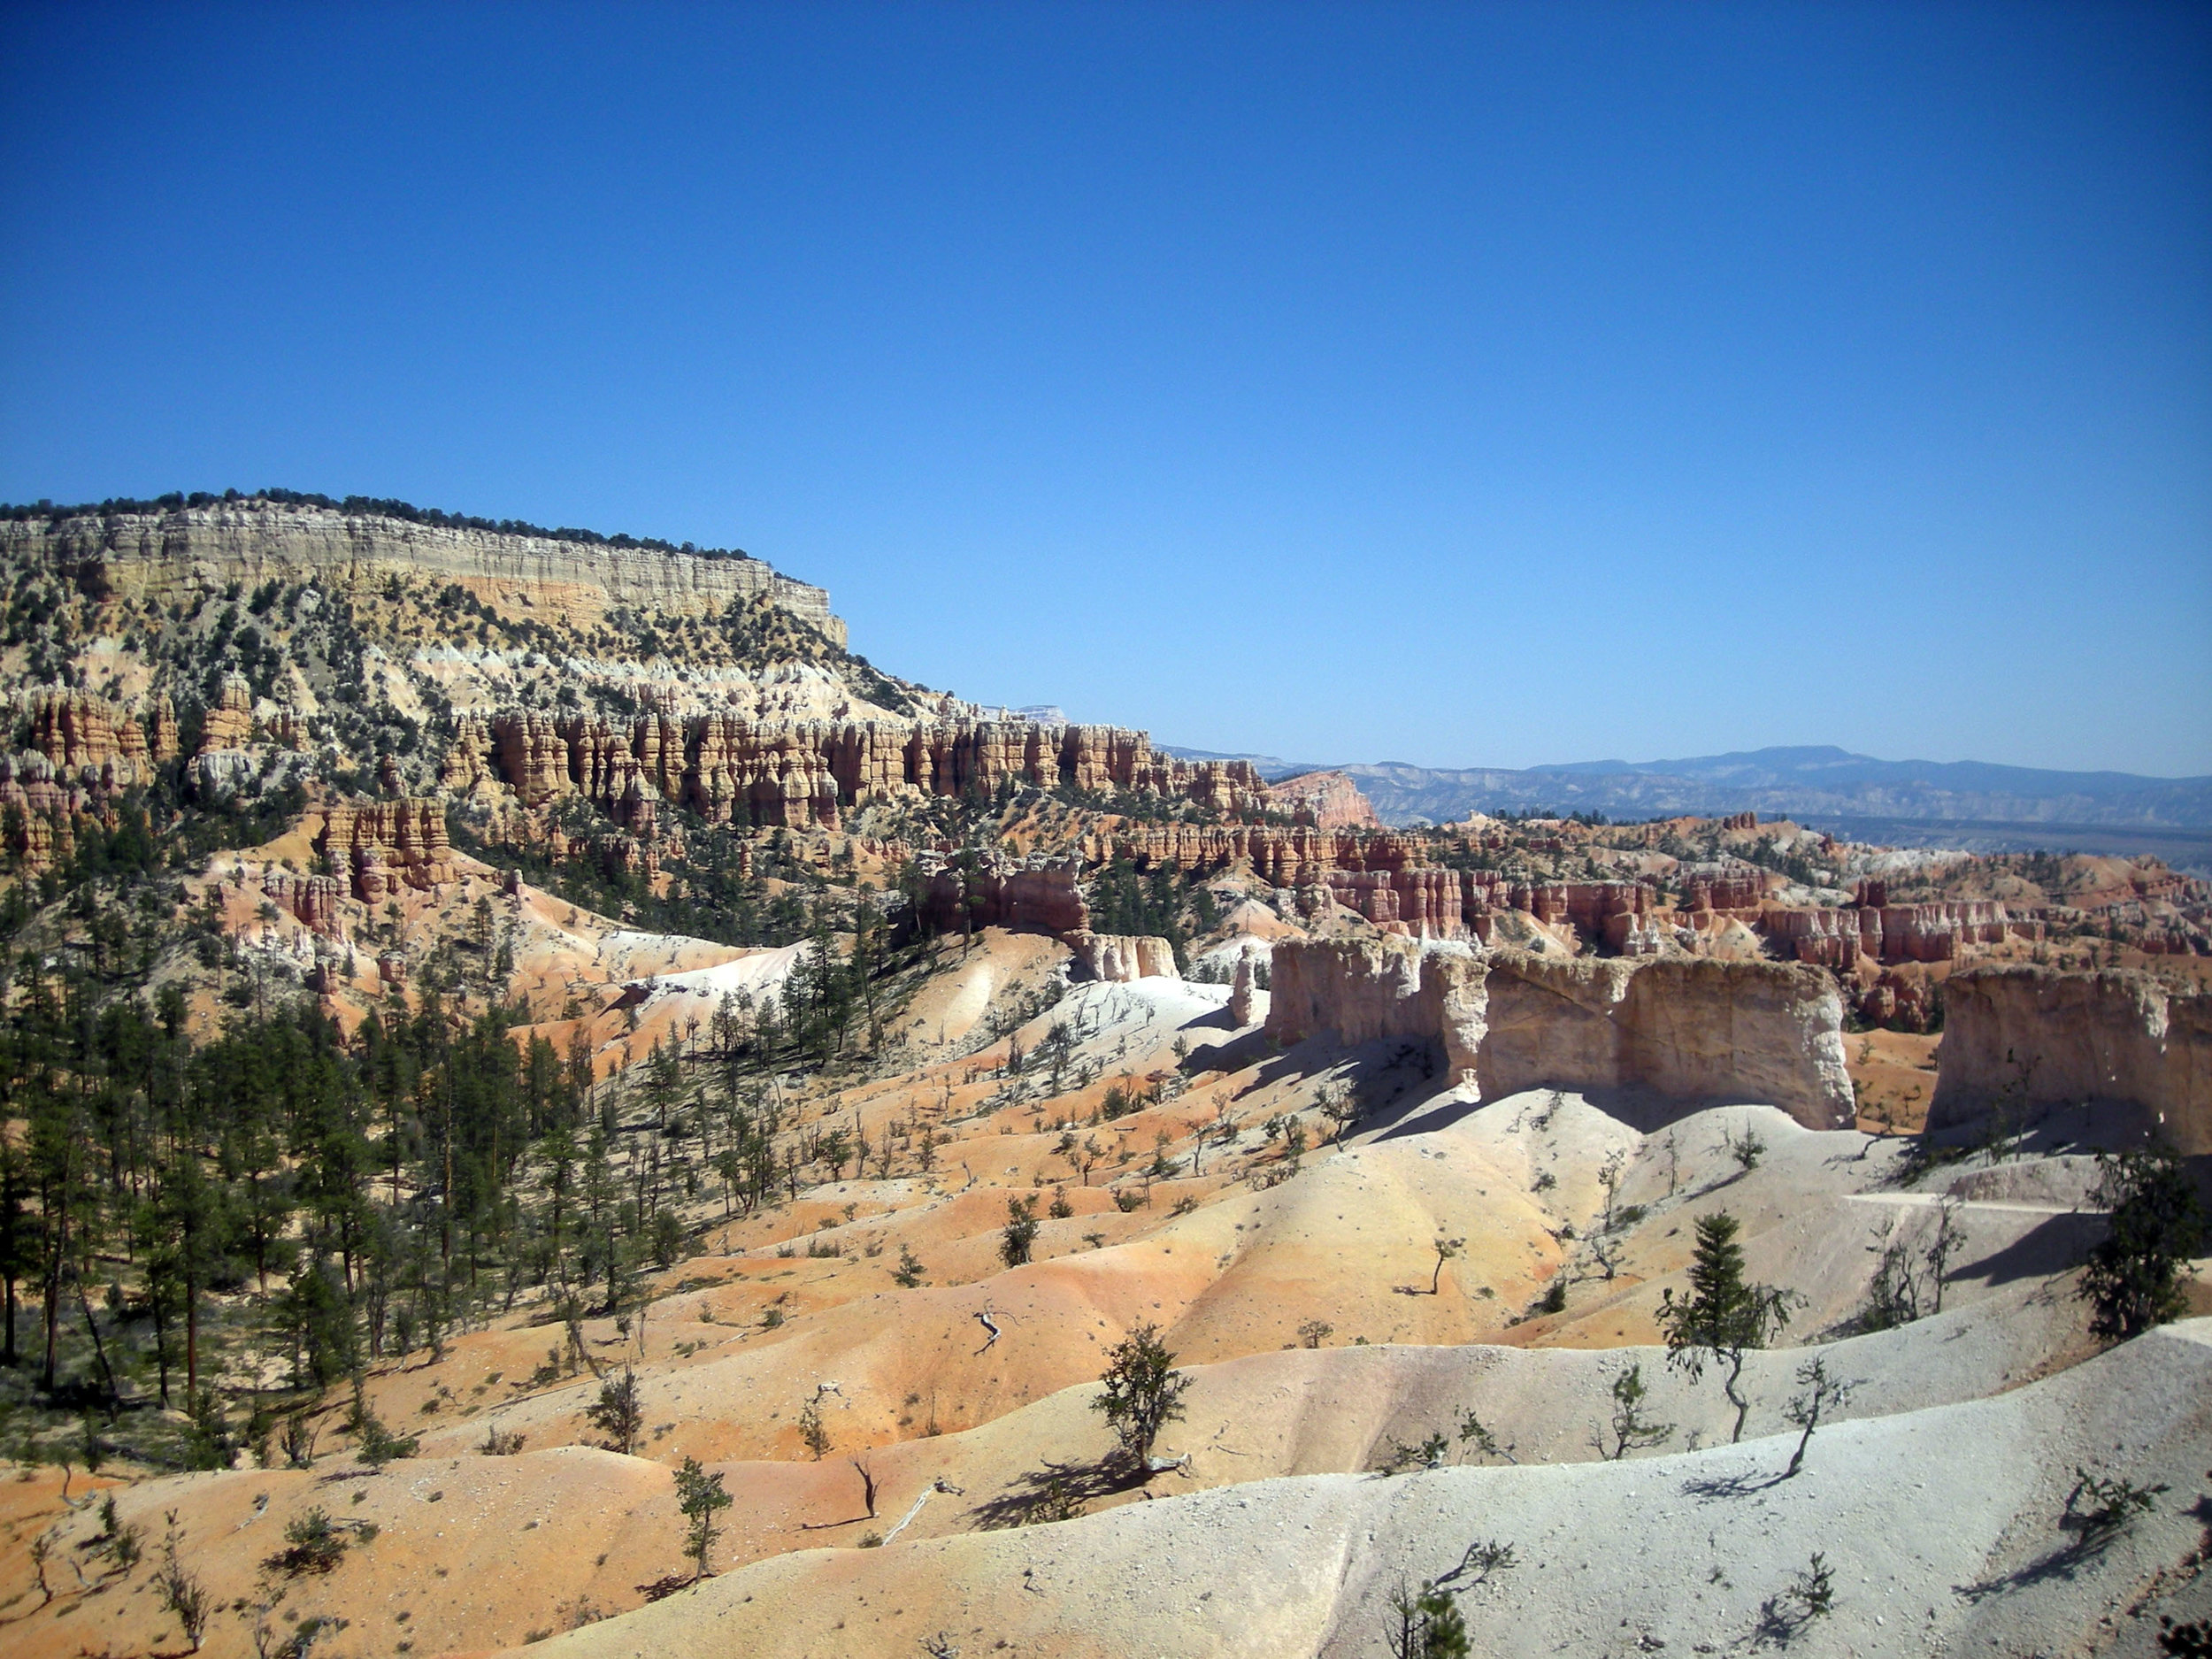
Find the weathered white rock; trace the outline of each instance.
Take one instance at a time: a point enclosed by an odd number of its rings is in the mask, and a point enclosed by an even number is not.
[[[2212,1152],[2212,994],[2176,994],[2151,976],[2133,971],[2068,972],[2024,965],[1972,970],[1952,975],[1944,987],[1945,1022],[1929,1127],[1942,1128],[1978,1115],[2007,1100],[2029,1107],[2099,1101],[2131,1103],[2142,1109],[2185,1156]]]
[[[1064,936],[1091,977],[1102,981],[1124,983],[1145,978],[1180,979],[1170,941],[1158,936],[1105,935],[1079,931]]]
[[[1508,950],[1484,953],[1423,947],[1386,934],[1283,943],[1275,949],[1268,1032],[1289,1043],[1331,1031],[1349,1045],[1391,1038],[1440,1047],[1448,1070],[1490,1098],[1531,1087],[1612,1088],[1638,1086],[1676,1099],[1754,1101],[1778,1106],[1810,1128],[1848,1126],[1855,1110],[1841,1039],[1842,1000],[1826,974],[1801,964],[1699,960],[1571,959]]]

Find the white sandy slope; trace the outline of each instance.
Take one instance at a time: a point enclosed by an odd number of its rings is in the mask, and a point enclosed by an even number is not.
[[[1518,1563],[1461,1594],[1477,1654],[1744,1653],[1769,1644],[1810,1655],[2093,1652],[2162,1573],[2172,1576],[2201,1541],[2192,1513],[2212,1448],[2212,1320],[2163,1330],[2047,1380],[1997,1397],[1840,1424],[1822,1432],[1800,1478],[1781,1481],[1790,1436],[1627,1463],[1448,1469],[1390,1479],[1341,1475],[1279,1479],[1131,1506],[1056,1525],[777,1557],[532,1650],[541,1655],[908,1655],[941,1630],[962,1654],[1363,1656],[1380,1652],[1386,1598],[1400,1578],[1447,1575],[1476,1540],[1510,1542]],[[2127,1534],[2101,1551],[2082,1551],[2063,1517],[2076,1465],[2171,1488]],[[1833,1610],[1788,1632],[1762,1619],[1818,1550],[1835,1574]],[[2192,1584],[2170,1605],[2186,1613],[2200,1594]]]

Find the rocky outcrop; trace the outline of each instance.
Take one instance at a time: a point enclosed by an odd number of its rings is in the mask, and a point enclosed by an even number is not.
[[[949,934],[974,927],[996,926],[1071,936],[1088,931],[1089,911],[1078,885],[1079,868],[1075,860],[1056,860],[1031,865],[1006,860],[986,860],[972,872],[949,864],[929,873],[919,903],[926,924],[933,931]]]
[[[65,773],[105,772],[125,785],[143,778],[149,766],[175,758],[179,749],[174,709],[165,695],[154,700],[142,723],[136,710],[87,693],[59,687],[39,687],[24,693],[18,703],[17,722],[26,748],[41,755]]]
[[[1349,775],[1339,771],[1323,771],[1300,774],[1271,784],[1266,792],[1272,805],[1292,811],[1294,822],[1325,829],[1348,828],[1379,829],[1383,826],[1370,801]]]
[[[1755,1101],[1779,1107],[1811,1128],[1847,1126],[1855,1109],[1841,1042],[1841,998],[1826,975],[1803,965],[1694,960],[1563,960],[1508,950],[1483,953],[1449,947],[1427,949],[1391,936],[1283,941],[1274,951],[1267,1032],[1286,1044],[1330,1032],[1349,1045],[1379,1040],[1411,1041],[1441,1049],[1448,1070],[1490,1099],[1528,1087],[1646,1088],[1672,1099]]]
[[[298,876],[280,870],[271,870],[261,878],[264,896],[318,934],[334,939],[343,938],[343,928],[338,915],[338,902],[345,895],[345,884],[334,876]]]
[[[1797,960],[1843,970],[1854,968],[1861,956],[1883,964],[1949,961],[1961,955],[1962,947],[2017,939],[2039,940],[2045,926],[2040,918],[2012,915],[2002,902],[1992,901],[1943,901],[1837,909],[1764,906],[1757,921],[1762,931],[1787,948]]]
[[[1240,1030],[1252,1024],[1257,1004],[1256,966],[1253,950],[1246,949],[1239,953],[1235,965],[1228,1010],[1232,1025]]]
[[[2003,1104],[2017,1108],[2101,1101],[2132,1103],[2185,1155],[2212,1154],[2212,992],[2177,993],[2147,973],[2119,970],[2072,973],[2034,965],[1975,969],[1955,973],[1944,984],[1944,1032],[1928,1127],[1939,1130]]]
[[[41,563],[70,573],[73,580],[128,597],[155,600],[267,581],[319,581],[342,590],[370,593],[391,575],[458,583],[488,602],[526,594],[534,604],[596,616],[620,606],[678,614],[722,613],[732,603],[764,599],[814,626],[840,648],[846,643],[845,624],[831,613],[826,591],[782,576],[759,561],[412,522],[380,514],[245,499],[164,511],[0,521],[0,557]]]
[[[1147,978],[1180,979],[1170,941],[1156,936],[1101,935],[1081,931],[1066,936],[1066,941],[1090,977],[1100,981],[1124,983]]]
[[[370,904],[396,893],[402,887],[426,892],[458,878],[441,802],[419,797],[369,803],[341,802],[327,807],[313,845],[347,880],[353,898]]]
[[[989,795],[1009,781],[1048,788],[1070,786],[1094,793],[1184,797],[1225,811],[1261,799],[1265,787],[1246,763],[1186,763],[1156,754],[1145,734],[1111,727],[957,719],[921,724],[889,721],[757,721],[718,711],[650,711],[630,721],[513,710],[462,720],[441,766],[446,786],[466,792],[504,787],[526,808],[579,795],[637,833],[636,802],[671,801],[719,824],[834,828],[856,804],[903,794],[944,796]]]
[[[198,750],[200,754],[242,749],[250,741],[254,724],[252,692],[250,683],[240,675],[226,675],[217,703],[207,710]]]
[[[1766,879],[1764,872],[1755,866],[1739,863],[1705,865],[1684,865],[1678,873],[1681,891],[1680,908],[1686,911],[1733,912],[1747,916],[1755,914],[1763,901]]]

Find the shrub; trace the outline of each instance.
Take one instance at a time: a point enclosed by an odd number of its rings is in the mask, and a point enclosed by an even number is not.
[[[607,1448],[625,1455],[632,1454],[642,1425],[642,1403],[633,1370],[626,1365],[619,1377],[603,1379],[597,1400],[587,1411],[587,1419],[609,1437]]]
[[[1157,1436],[1165,1425],[1184,1416],[1180,1398],[1191,1380],[1187,1375],[1173,1370],[1174,1355],[1164,1348],[1156,1326],[1147,1324],[1137,1327],[1108,1353],[1109,1364],[1101,1379],[1105,1389],[1091,1404],[1106,1417],[1118,1440],[1120,1455],[1139,1471],[1146,1467]]]
[[[1002,1262],[1009,1269],[1030,1263],[1033,1247],[1040,1228],[1036,1215],[1035,1201],[1032,1198],[1015,1198],[1009,1201],[1007,1223],[1001,1234],[1000,1252]]]
[[[265,1563],[270,1569],[295,1576],[309,1572],[327,1574],[342,1563],[349,1541],[343,1528],[331,1519],[326,1509],[317,1505],[288,1524],[285,1530],[287,1548],[268,1558]]]
[[[2180,1282],[2184,1268],[2204,1238],[2204,1217],[2189,1179],[2171,1150],[2099,1155],[2099,1200],[2110,1209],[2108,1234],[2089,1253],[2080,1293],[2093,1304],[2093,1333],[2108,1341],[2124,1341],[2185,1311],[2186,1301]]]

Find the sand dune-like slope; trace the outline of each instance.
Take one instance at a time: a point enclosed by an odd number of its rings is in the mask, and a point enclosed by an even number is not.
[[[1509,1543],[1515,1565],[1455,1578],[1478,1653],[1745,1652],[1763,1640],[1808,1654],[2076,1651],[2156,1577],[2192,1555],[2203,1530],[2186,1507],[2207,1483],[2204,1452],[2212,1442],[2212,1324],[2198,1321],[2164,1330],[2045,1382],[1990,1399],[1839,1425],[1822,1435],[1799,1479],[1778,1481],[1791,1443],[1783,1438],[1631,1463],[1446,1470],[1400,1477],[1314,1476],[1245,1484],[1035,1529],[789,1555],[733,1572],[623,1618],[572,1632],[541,1651],[552,1655],[910,1655],[937,1634],[963,1654],[1362,1655],[1381,1651],[1387,1595],[1400,1578],[1451,1574],[1477,1541]],[[2097,1549],[2063,1524],[2074,1464],[2172,1490],[2125,1534]],[[1803,1622],[1786,1592],[1817,1551],[1833,1573],[1833,1607]]]
[[[1098,1510],[1290,1475],[1357,1473],[1385,1464],[1394,1447],[1445,1433],[1453,1462],[1595,1463],[1613,1378],[1633,1363],[1650,1384],[1653,1417],[1674,1425],[1673,1446],[1725,1442],[1733,1414],[1716,1386],[1671,1371],[1661,1351],[1371,1346],[1285,1351],[1193,1368],[1184,1417],[1164,1435],[1160,1451],[1184,1463],[1136,1486],[1100,1467],[1110,1443],[1087,1382],[967,1431],[861,1452],[878,1490],[871,1517],[862,1474],[847,1457],[717,1463],[734,1500],[713,1560],[719,1568],[885,1533],[927,1494],[901,1540],[955,1536],[1023,1521],[1054,1480]],[[646,1587],[680,1567],[682,1525],[666,1463],[572,1446],[508,1456],[419,1456],[373,1472],[342,1463],[327,1470],[177,1478],[119,1491],[121,1517],[157,1538],[173,1511],[215,1596],[251,1605],[282,1583],[299,1610],[331,1612],[428,1649],[493,1646],[641,1603]],[[2068,1351],[2078,1338],[2079,1314],[2067,1301],[2022,1286],[1911,1325],[1819,1349],[1853,1391],[1834,1421],[1916,1410],[2005,1392]],[[90,1625],[59,1621],[37,1632],[23,1651],[67,1653],[85,1629],[96,1627],[121,1650],[157,1645],[163,1623],[149,1592],[126,1581],[85,1601]],[[330,1575],[286,1579],[262,1566],[282,1548],[284,1528],[319,1506],[345,1525],[379,1529]],[[1755,1354],[1746,1373],[1753,1436],[1779,1432],[1804,1350]],[[89,1506],[61,1526],[65,1555],[91,1563],[96,1517]],[[1491,1457],[1455,1435],[1472,1410],[1502,1448]],[[35,1506],[60,1516],[49,1480]]]

